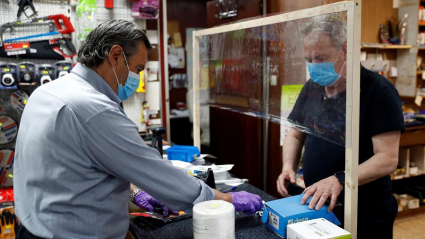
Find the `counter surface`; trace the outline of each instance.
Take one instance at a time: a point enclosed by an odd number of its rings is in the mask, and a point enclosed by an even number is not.
[[[180,239],[193,238],[192,218],[170,223],[160,227],[140,223],[136,220],[135,222],[131,222],[130,229],[135,237],[136,239],[167,238]],[[235,230],[236,238],[253,238],[257,239],[264,238],[281,238],[266,228],[263,224],[259,215],[257,214],[251,215],[247,215],[241,212],[236,212],[235,219]],[[274,197],[255,187],[248,183],[240,185],[236,191],[245,191],[259,195],[264,201],[274,200]]]

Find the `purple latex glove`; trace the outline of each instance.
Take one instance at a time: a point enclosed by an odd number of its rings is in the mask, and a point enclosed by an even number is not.
[[[140,191],[134,198],[134,204],[143,209],[150,212],[154,212],[155,208],[155,207],[159,207],[162,209],[163,213],[162,213],[164,217],[168,217],[170,213],[176,215],[180,214],[178,213],[180,212],[171,210],[163,204],[144,191]]]
[[[238,192],[229,192],[232,197],[232,203],[234,206],[236,211],[241,211],[245,213],[246,214],[252,214],[260,210],[261,210],[262,206],[263,206],[262,199],[257,195],[249,193],[245,191],[242,191]]]

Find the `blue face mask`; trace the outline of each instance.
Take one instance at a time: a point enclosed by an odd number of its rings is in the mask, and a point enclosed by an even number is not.
[[[136,90],[139,86],[140,82],[140,76],[134,72],[130,71],[128,62],[124,53],[123,53],[125,61],[126,64],[129,72],[126,82],[124,86],[123,85],[119,83],[117,75],[114,68],[112,68],[116,77],[117,82],[118,86],[118,97],[123,101],[128,99]]]
[[[334,63],[335,65],[336,59],[335,62],[315,63],[311,63],[307,62],[307,65],[311,79],[316,83],[322,86],[328,86],[333,84],[338,80],[339,80],[341,76],[341,72],[345,65],[345,62],[339,74],[335,72]],[[339,58],[339,54],[338,52],[338,56]]]

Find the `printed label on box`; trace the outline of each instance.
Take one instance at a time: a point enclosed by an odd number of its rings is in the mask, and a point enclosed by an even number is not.
[[[327,236],[331,234],[333,232],[323,226],[318,224],[319,223],[313,222],[312,223],[308,225],[310,230],[316,234],[320,236]]]
[[[269,222],[268,223],[276,229],[279,230],[279,217],[271,212],[269,212],[269,219],[268,217]]]

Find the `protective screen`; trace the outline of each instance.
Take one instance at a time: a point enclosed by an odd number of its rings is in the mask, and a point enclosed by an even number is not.
[[[345,146],[346,110],[346,73],[347,51],[347,36],[346,11],[344,11],[261,26],[202,36],[198,36],[199,50],[199,86],[201,90],[207,92],[209,105],[265,119],[281,124],[283,129],[293,128],[311,135]]]

